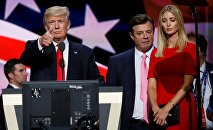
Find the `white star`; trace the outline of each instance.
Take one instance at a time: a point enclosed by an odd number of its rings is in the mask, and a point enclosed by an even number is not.
[[[119,19],[106,21],[102,22],[98,22],[92,11],[89,6],[90,5],[86,5],[85,23],[85,25],[79,27],[75,27],[68,30],[68,34],[69,34],[82,39],[82,44],[84,44],[93,49],[93,48],[98,47],[103,49],[112,53],[115,53],[115,51],[112,47],[108,40],[107,40],[106,36],[105,36],[108,31],[111,30],[112,27],[119,22]]]
[[[29,8],[30,8],[35,11],[39,13],[41,12],[34,0],[7,0],[6,3],[5,10],[5,14],[4,19],[7,19],[9,16],[19,3]]]

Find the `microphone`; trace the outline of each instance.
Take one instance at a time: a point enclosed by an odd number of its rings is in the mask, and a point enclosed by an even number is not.
[[[59,49],[62,53],[63,55],[63,51],[65,50],[65,43],[62,41],[60,41],[58,47]]]
[[[60,41],[58,45],[58,49],[62,52],[62,58],[60,62],[59,60],[59,66],[61,67],[62,71],[62,80],[65,80],[63,79],[64,77],[63,78],[64,70],[64,66],[65,68],[63,56],[63,52],[65,49],[65,43],[62,41]]]

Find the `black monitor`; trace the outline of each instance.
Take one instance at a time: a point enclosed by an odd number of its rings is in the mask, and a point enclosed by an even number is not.
[[[99,105],[98,90],[99,84],[98,86],[98,81],[94,80],[86,80],[74,81],[66,81],[36,82],[38,81],[31,82],[27,82],[23,83],[23,129],[26,130],[46,129],[50,130],[64,130],[79,129],[87,127],[90,129],[98,129],[99,119]]]

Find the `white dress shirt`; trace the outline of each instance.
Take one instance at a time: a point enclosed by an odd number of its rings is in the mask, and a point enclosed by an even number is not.
[[[135,102],[134,106],[133,115],[132,117],[136,119],[142,119],[143,117],[143,102],[140,98],[141,88],[141,69],[142,55],[145,54],[135,48],[135,78],[136,84],[135,82],[136,87],[135,92]],[[154,48],[153,46],[148,52],[146,52],[147,57],[146,60],[147,67],[149,68],[149,65],[151,53]]]
[[[68,66],[68,62],[69,48],[69,43],[67,37],[66,38],[63,42],[65,43],[65,50],[63,51],[63,55],[65,67],[65,81],[67,78],[67,74]],[[58,48],[57,44],[59,44],[53,41],[54,47],[55,45],[56,53]],[[38,42],[38,47],[40,51],[44,48],[43,47],[42,48],[40,44],[39,43],[39,39]]]

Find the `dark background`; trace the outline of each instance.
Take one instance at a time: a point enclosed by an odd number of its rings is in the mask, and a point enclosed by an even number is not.
[[[129,30],[128,23],[131,17],[138,13],[146,13],[143,4],[143,0],[35,0],[36,3],[41,11],[41,13],[38,13],[20,4],[17,6],[6,20],[7,21],[13,23],[17,25],[33,32],[39,35],[43,35],[45,32],[43,25],[43,15],[45,10],[50,7],[55,5],[60,6],[67,6],[70,10],[71,14],[70,15],[71,24],[71,28],[74,27],[84,25],[85,8],[87,3],[89,5],[93,12],[99,22],[104,21],[116,19],[120,19],[119,23],[116,24],[106,35],[108,40],[116,52],[116,53],[120,53],[125,51],[133,47],[134,45],[133,41],[130,39],[128,31]],[[96,57],[96,61],[102,64],[107,66],[108,62],[109,56],[115,55],[111,53],[97,47],[95,47],[94,50]],[[5,5],[6,0],[1,0],[0,5],[0,19],[4,19]],[[82,40],[69,35],[68,36],[72,41],[80,43],[82,42]]]

